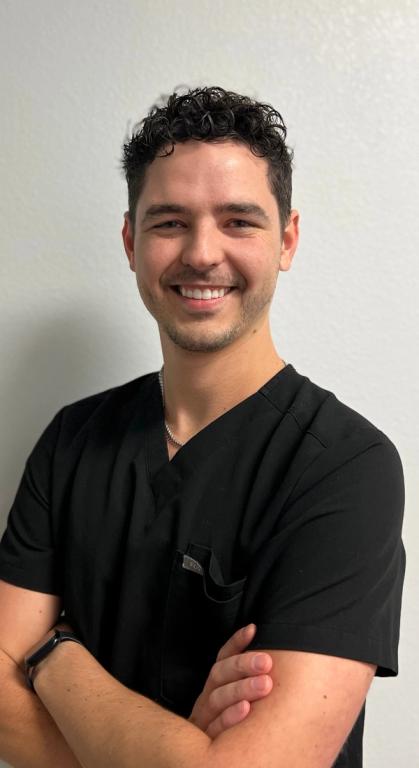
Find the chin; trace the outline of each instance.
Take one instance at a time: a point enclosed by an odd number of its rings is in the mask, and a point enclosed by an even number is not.
[[[187,332],[183,332],[173,327],[164,327],[163,330],[170,340],[177,346],[185,350],[193,352],[214,352],[226,347],[234,341],[240,334],[241,328],[228,329],[223,333],[215,335],[207,334],[192,334]]]

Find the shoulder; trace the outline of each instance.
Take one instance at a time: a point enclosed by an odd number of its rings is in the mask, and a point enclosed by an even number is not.
[[[285,441],[288,454],[287,492],[291,494],[289,501],[306,489],[312,488],[326,478],[342,485],[355,483],[362,476],[371,483],[379,478],[385,487],[394,482],[402,491],[403,483],[403,470],[399,453],[391,437],[364,415],[342,400],[331,390],[319,385],[307,376],[300,374],[293,366],[288,365],[287,375],[269,383],[261,392],[281,414],[278,426],[278,440],[283,447]]]
[[[330,451],[343,444],[366,448],[373,443],[384,443],[390,451],[397,453],[396,447],[389,436],[383,430],[350,404],[341,400],[332,390],[320,385],[296,370],[293,365],[288,365],[289,371],[286,379],[282,382],[280,378],[274,382],[275,386],[263,388],[262,393],[281,411],[290,415],[297,425],[301,435],[314,438],[320,447]]]
[[[64,449],[78,440],[83,441],[87,431],[103,436],[107,431],[115,436],[118,430],[123,430],[133,417],[136,410],[146,404],[152,391],[152,386],[156,379],[157,373],[153,372],[144,375],[117,386],[106,389],[64,405],[54,416],[42,433],[35,448],[39,450],[41,445],[52,451],[57,448]]]
[[[84,418],[104,408],[111,409],[122,409],[130,404],[134,404],[148,396],[150,390],[150,386],[158,374],[154,372],[141,376],[122,384],[87,396],[83,398],[65,405],[61,410],[67,418],[75,418],[80,417]]]

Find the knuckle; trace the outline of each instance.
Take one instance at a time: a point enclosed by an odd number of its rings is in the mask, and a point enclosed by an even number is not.
[[[246,684],[247,680],[240,680],[235,684],[234,693],[234,702],[238,702],[245,697],[246,693],[247,686]]]
[[[234,671],[239,673],[241,674],[246,673],[247,665],[247,661],[244,654],[240,654],[234,657]]]
[[[240,655],[246,668],[250,666],[254,657],[255,653],[254,651],[245,651]]]
[[[208,699],[208,708],[210,712],[214,713],[218,711],[218,689],[215,689],[209,694]]]
[[[249,653],[240,655],[238,658],[237,668],[239,672],[246,676],[252,673],[252,655]]]

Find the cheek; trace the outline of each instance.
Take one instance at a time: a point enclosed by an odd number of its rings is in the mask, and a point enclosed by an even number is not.
[[[159,240],[155,239],[144,239],[143,241],[139,240],[136,252],[136,262],[138,266],[137,272],[148,281],[158,281],[173,262],[175,258],[174,248],[167,247],[171,244],[165,243],[163,239]]]
[[[267,268],[266,260],[262,259],[254,254],[247,254],[245,259],[241,260],[240,272],[242,277],[246,282],[246,286],[251,289],[254,289],[270,280],[272,274],[272,270]]]
[[[143,284],[147,285],[151,287],[156,281],[158,281],[162,271],[161,267],[159,263],[158,254],[153,254],[153,251],[142,249],[136,255],[136,263],[137,267],[136,272],[138,285]]]
[[[235,250],[231,250],[228,257],[236,272],[241,275],[249,286],[253,287],[261,283],[270,282],[276,274],[276,263],[278,260],[275,255],[275,251],[273,245],[259,238],[250,240],[244,241]]]
[[[137,271],[136,277],[138,290],[139,294],[144,305],[152,315],[154,313],[153,309],[156,303],[155,296],[155,292],[151,283],[141,274]]]

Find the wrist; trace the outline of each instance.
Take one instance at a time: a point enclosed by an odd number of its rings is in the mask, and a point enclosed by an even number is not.
[[[72,631],[57,629],[56,627],[51,630],[34,646],[29,651],[26,655],[24,660],[25,670],[25,676],[27,684],[32,691],[36,693],[35,684],[35,680],[46,666],[51,663],[51,658],[57,657],[57,654],[61,655],[62,651],[59,653],[57,649],[59,645],[69,646],[75,643],[80,644],[82,643]]]

